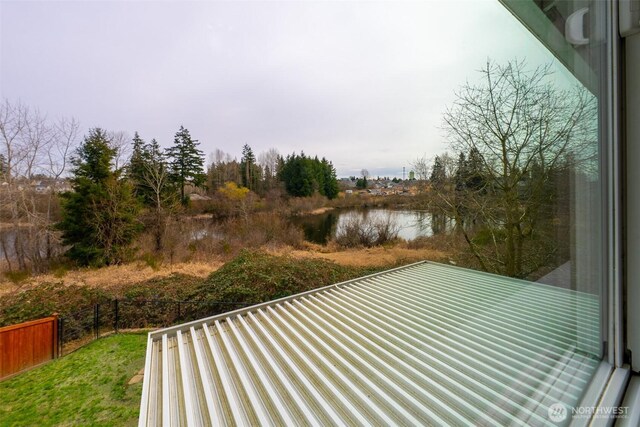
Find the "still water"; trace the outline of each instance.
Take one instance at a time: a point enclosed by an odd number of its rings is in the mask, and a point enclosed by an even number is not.
[[[406,210],[397,210],[378,208],[369,208],[367,209],[336,209],[317,215],[309,215],[293,218],[292,222],[303,229],[306,240],[320,244],[325,244],[335,237],[337,230],[354,218],[376,221],[389,219],[398,230],[398,237],[407,240],[411,240],[423,236],[428,237],[443,231],[447,226],[434,219],[434,215],[428,211]]]

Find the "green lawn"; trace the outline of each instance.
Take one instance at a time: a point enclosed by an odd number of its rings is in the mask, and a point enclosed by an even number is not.
[[[0,426],[91,425],[103,425],[108,426],[133,425],[137,424],[142,383],[127,385],[128,381],[144,366],[147,334],[120,334],[98,340],[65,357],[0,383]]]

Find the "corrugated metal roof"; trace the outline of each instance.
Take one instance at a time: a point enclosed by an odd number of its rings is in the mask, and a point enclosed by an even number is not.
[[[593,295],[428,262],[424,262],[152,333],[149,337],[139,426],[174,425],[491,425],[555,425],[548,420],[548,406],[559,401],[570,407],[576,405],[599,362],[599,302]]]

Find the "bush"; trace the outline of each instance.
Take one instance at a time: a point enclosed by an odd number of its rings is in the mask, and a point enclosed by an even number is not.
[[[435,248],[433,236],[419,236],[414,239],[406,241],[406,248],[414,250],[428,248]]]
[[[82,308],[89,307],[94,304],[108,301],[111,297],[104,291],[86,287],[72,285],[67,287],[62,283],[49,283],[6,297],[0,298],[0,326],[10,325],[49,316],[57,312],[63,317]]]
[[[209,276],[194,292],[191,299],[199,299],[254,304],[279,298],[373,273],[377,269],[357,267],[345,267],[328,261],[312,259],[296,259],[286,256],[275,256],[253,251],[243,250],[240,255]]]
[[[284,246],[301,247],[304,238],[304,234],[302,230],[291,223],[282,216],[275,213],[261,212],[253,214],[247,218],[235,218],[227,220],[222,227],[221,234],[225,237],[218,241],[218,251],[224,254],[238,254],[242,248],[279,247]]]
[[[15,284],[19,284],[19,283],[24,281],[29,278],[32,274],[28,271],[24,270],[17,270],[15,271],[8,271],[4,273],[4,276],[10,281]]]
[[[307,197],[292,197],[288,199],[288,202],[286,207],[290,214],[294,215],[298,215],[310,212],[316,209],[321,208],[326,206],[328,202],[328,199],[320,194],[315,193],[311,196]]]
[[[382,218],[364,219],[359,216],[353,216],[347,220],[347,222],[340,226],[336,233],[335,243],[343,247],[370,247],[382,245],[397,240],[399,231],[399,228],[392,219],[390,214]]]
[[[177,262],[199,260],[210,260],[214,253],[217,241],[216,236],[220,234],[218,225],[213,222],[209,216],[191,218],[177,217],[169,218],[163,238],[163,247],[161,251],[156,252],[153,232],[147,232],[141,235],[136,243],[138,248],[138,258],[154,270],[158,268],[164,263],[172,264]]]
[[[0,326],[10,325],[49,316],[54,313],[67,318],[72,314],[85,310],[91,310],[94,304],[106,304],[115,298],[126,299],[134,301],[153,300],[185,300],[201,282],[201,278],[180,274],[173,274],[166,277],[152,279],[147,281],[132,285],[123,285],[105,290],[90,288],[86,286],[66,285],[61,282],[55,283],[46,283],[16,294],[0,297]],[[83,314],[84,317],[90,318],[90,315]]]
[[[60,283],[47,283],[20,293],[0,298],[0,327],[49,316],[55,312],[65,319],[65,335],[80,334],[91,330],[93,319],[93,304],[101,304],[101,325],[109,329],[114,324],[112,299],[120,298],[120,328],[168,325],[177,321],[193,320],[205,316],[238,308],[238,304],[255,304],[355,278],[375,272],[378,268],[346,267],[328,261],[313,259],[296,259],[286,256],[276,256],[254,251],[243,250],[239,255],[205,279],[179,274],[153,279],[133,285],[123,285],[105,290]],[[194,301],[194,303],[182,303],[182,310],[177,309],[176,301]],[[230,304],[220,305],[209,302],[225,302]]]
[[[161,260],[157,255],[149,253],[145,253],[141,256],[141,260],[149,267],[153,270],[156,271],[160,268]]]

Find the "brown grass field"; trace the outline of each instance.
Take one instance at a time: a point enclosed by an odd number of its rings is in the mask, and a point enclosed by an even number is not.
[[[210,261],[186,262],[171,264],[161,264],[153,269],[144,262],[138,261],[123,265],[105,267],[97,269],[79,269],[33,276],[17,283],[12,282],[4,276],[0,276],[0,296],[6,295],[35,287],[42,283],[62,282],[66,285],[78,285],[105,289],[126,287],[126,285],[143,282],[152,279],[166,277],[173,274],[178,273],[200,278],[205,278],[222,266],[224,262],[219,259]],[[446,262],[448,253],[430,248],[410,249],[401,244],[395,246],[339,250],[331,246],[327,247],[306,243],[304,249],[295,249],[288,247],[269,250],[273,255],[287,255],[296,258],[318,258],[334,262],[341,265],[360,267],[390,267],[425,260]]]
[[[129,284],[142,282],[152,279],[165,277],[177,273],[204,278],[224,264],[218,260],[209,262],[188,262],[169,265],[162,265],[154,269],[141,262],[134,262],[129,264],[105,267],[97,269],[88,269],[68,270],[64,275],[51,273],[33,276],[19,283],[13,283],[4,277],[0,277],[0,296],[31,288],[41,283],[62,282],[67,285],[74,285],[94,287],[106,289],[125,286]]]

